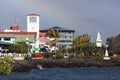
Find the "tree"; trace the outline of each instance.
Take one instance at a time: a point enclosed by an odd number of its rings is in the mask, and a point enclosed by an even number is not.
[[[10,52],[21,53],[27,53],[28,52],[28,48],[29,46],[25,43],[27,42],[21,41],[23,42],[18,42],[15,44],[10,45],[9,50]]]
[[[59,46],[59,51],[64,54],[65,53],[67,53],[67,49],[66,46]]]
[[[12,69],[12,63],[15,61],[10,57],[5,57],[1,59],[0,60],[0,74],[4,74],[9,75],[11,73]]]
[[[53,41],[52,39],[50,43],[49,43],[51,47],[55,45],[56,45],[56,43],[58,39],[60,36],[60,34],[58,30],[56,29],[50,29],[47,34],[50,38],[54,38]]]
[[[113,37],[108,37],[106,40],[106,44],[109,45],[112,43]]]
[[[76,51],[77,54],[79,54],[83,52],[86,53],[83,51],[86,51],[85,48],[86,50],[90,42],[90,36],[88,34],[84,34],[79,36],[73,40],[73,47]]]
[[[89,56],[103,56],[104,52],[104,49],[99,47],[97,47],[95,43],[90,43],[89,46],[89,51],[88,52]]]
[[[109,47],[109,51],[111,51],[111,52],[116,54],[120,54],[120,34],[118,35],[112,39],[111,44],[110,42],[108,49]]]

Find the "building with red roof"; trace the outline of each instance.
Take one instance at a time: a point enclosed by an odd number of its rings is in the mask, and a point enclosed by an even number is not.
[[[56,26],[48,29],[42,30],[40,30],[39,26],[40,28],[39,23],[40,23],[39,20],[40,15],[36,14],[28,14],[27,17],[27,31],[22,31],[20,30],[20,26],[16,25],[15,26],[11,26],[10,29],[5,29],[0,31],[0,45],[9,44],[15,44],[16,42],[25,41],[27,40],[25,39],[29,39],[27,41],[32,45],[37,45],[38,48],[40,44],[41,45],[44,45],[49,46],[47,45],[51,44],[51,42],[49,38],[47,38],[47,32],[51,29],[56,29],[60,32],[61,36],[58,40],[57,45],[58,46],[63,46],[70,47],[72,44],[74,36],[74,32],[76,31],[72,30],[71,30],[63,28]]]

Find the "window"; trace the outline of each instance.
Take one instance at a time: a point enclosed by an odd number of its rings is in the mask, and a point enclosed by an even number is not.
[[[5,41],[10,41],[10,38],[4,38]]]
[[[31,22],[35,23],[36,21],[36,17],[30,17],[30,22]]]

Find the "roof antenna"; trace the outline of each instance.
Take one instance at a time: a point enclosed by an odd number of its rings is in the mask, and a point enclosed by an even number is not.
[[[19,20],[17,18],[15,21],[15,25],[18,26],[19,26]]]

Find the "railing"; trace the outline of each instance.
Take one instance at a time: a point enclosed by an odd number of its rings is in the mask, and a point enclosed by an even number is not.
[[[22,59],[22,60],[26,58],[31,58],[31,54],[21,53],[0,53],[0,58],[8,57],[12,57],[13,59],[18,60]]]

